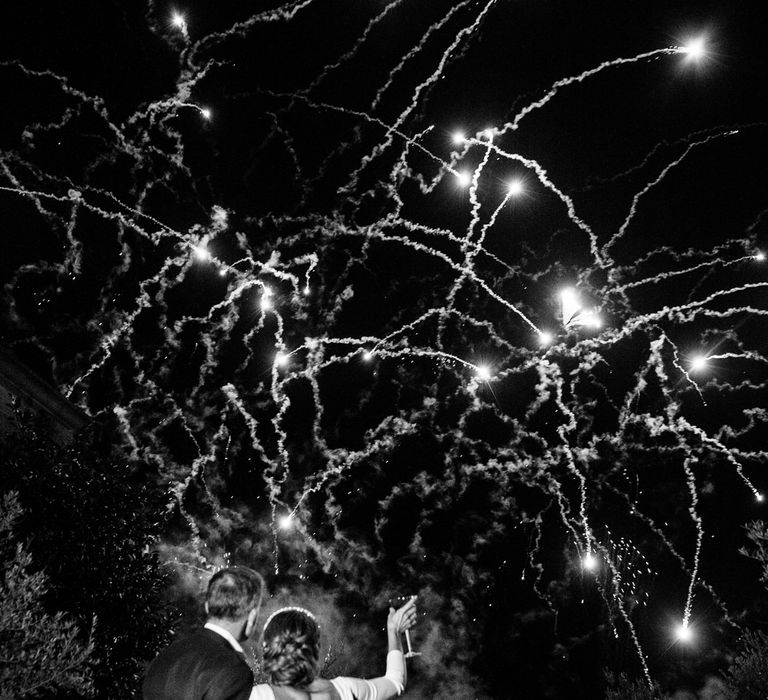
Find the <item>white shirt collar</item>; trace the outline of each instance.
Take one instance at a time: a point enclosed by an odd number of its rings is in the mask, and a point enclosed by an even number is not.
[[[239,653],[244,653],[243,648],[229,631],[211,622],[207,622],[204,626],[205,629],[208,629],[218,634],[228,641],[234,650]]]

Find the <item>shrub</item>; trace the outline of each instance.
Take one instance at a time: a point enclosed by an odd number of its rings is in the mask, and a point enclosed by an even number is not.
[[[23,544],[15,538],[14,527],[22,513],[16,492],[3,495],[0,511],[0,561],[4,573],[0,586],[0,700],[13,700],[36,697],[45,692],[56,692],[73,689],[82,695],[90,695],[93,691],[91,668],[93,645],[92,638],[82,642],[77,624],[61,612],[50,615],[45,611],[44,601],[48,588],[48,579],[43,571],[32,571],[32,558]]]
[[[63,611],[85,630],[95,616],[97,622],[93,632],[92,670],[93,684],[98,697],[133,697],[140,688],[144,666],[168,641],[173,625],[173,612],[162,602],[168,581],[152,545],[160,532],[163,509],[163,492],[137,475],[137,469],[111,452],[109,439],[102,439],[96,426],[77,436],[69,446],[59,447],[50,440],[43,427],[17,417],[17,429],[0,444],[0,491],[17,490],[25,515],[19,526],[30,541],[30,553],[34,562],[47,573],[50,586],[45,598],[49,610]]]

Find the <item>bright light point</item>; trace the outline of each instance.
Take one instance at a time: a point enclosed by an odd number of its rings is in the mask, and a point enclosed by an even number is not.
[[[765,497],[764,496],[763,494],[757,492],[756,497],[757,502],[763,502]]]
[[[563,324],[568,328],[572,323],[581,321],[578,317],[582,310],[582,306],[577,291],[571,287],[564,287],[559,293],[561,304],[561,311]]]
[[[457,145],[464,143],[465,139],[465,135],[462,131],[457,131],[453,133],[452,138],[453,143]]]
[[[706,356],[698,355],[691,360],[690,367],[691,371],[701,371],[707,367],[707,360]]]
[[[280,367],[284,367],[288,364],[289,358],[285,353],[279,352],[276,354],[275,361],[276,365]]]
[[[485,365],[481,365],[476,368],[476,373],[479,378],[484,381],[489,381],[492,375],[489,368]]]
[[[184,16],[178,13],[174,13],[172,17],[172,24],[179,28],[183,28],[186,23]]]
[[[373,359],[374,353],[371,351],[365,351],[363,354],[363,358],[365,361],[369,361]]]
[[[687,623],[683,623],[677,627],[676,632],[676,636],[679,641],[684,642],[689,642],[693,638],[693,634],[691,629]]]
[[[226,269],[223,269],[219,270],[219,276],[223,277],[226,276],[227,272],[227,270]]]
[[[308,285],[306,285],[303,291],[304,295],[309,295],[311,292],[310,286]]]
[[[520,195],[523,191],[523,186],[521,180],[514,180],[509,183],[508,188],[508,193],[513,196]]]
[[[699,37],[690,41],[679,49],[681,53],[686,54],[690,59],[695,60],[702,58],[705,54],[705,40],[703,37]]]
[[[582,560],[582,564],[583,568],[589,571],[593,571],[597,568],[598,562],[597,558],[590,552],[585,554]]]
[[[583,324],[588,327],[597,329],[601,328],[603,324],[602,319],[598,315],[594,314],[587,314],[583,320]]]
[[[760,251],[754,255],[754,259],[758,261],[765,261],[766,259],[766,255],[764,252]]]
[[[282,516],[278,520],[278,527],[283,530],[290,529],[293,525],[293,517],[290,513]]]
[[[553,342],[554,338],[551,332],[545,331],[539,332],[539,341],[540,345],[544,346],[548,346]]]
[[[209,120],[210,120],[212,116],[212,111],[208,108],[201,108],[200,112],[204,119]]]
[[[461,171],[456,174],[457,179],[459,183],[462,187],[466,187],[471,184],[472,178],[470,174],[465,171]]]
[[[261,300],[260,305],[262,311],[267,311],[271,309],[272,308],[272,304],[271,300],[267,297],[263,297]]]
[[[193,251],[194,249],[194,254],[197,259],[205,261],[210,259],[210,254],[207,249],[203,246],[194,246]]]

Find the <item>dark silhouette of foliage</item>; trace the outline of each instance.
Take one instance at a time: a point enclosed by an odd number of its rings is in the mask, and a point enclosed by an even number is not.
[[[90,640],[83,641],[77,625],[70,617],[58,612],[52,615],[46,611],[44,601],[48,588],[48,579],[44,571],[33,571],[32,558],[24,543],[18,540],[15,533],[15,525],[22,515],[16,492],[4,494],[0,506],[0,562],[3,572],[0,584],[0,700],[12,700],[37,697],[46,692],[58,693],[73,688],[83,695],[91,694],[92,686],[90,667],[93,645]]]
[[[747,631],[744,636],[741,651],[732,661],[725,675],[726,680],[732,692],[731,700],[763,700],[768,697],[768,635],[758,631]]]
[[[732,661],[724,676],[731,690],[733,700],[761,700],[768,697],[768,635],[760,631],[749,630],[744,635],[739,653]],[[745,526],[748,538],[752,541],[752,547],[745,547],[740,550],[742,554],[758,562],[762,568],[760,580],[768,586],[768,528],[763,521],[753,521]]]
[[[18,416],[15,430],[0,444],[0,490],[17,490],[25,515],[19,523],[19,535],[28,540],[32,560],[48,574],[50,586],[46,598],[46,609],[65,613],[87,630],[94,618],[92,665],[93,685],[99,697],[133,697],[140,686],[144,666],[169,639],[175,614],[163,600],[169,581],[151,545],[160,531],[163,507],[158,489],[145,484],[135,468],[111,453],[109,442],[95,425],[76,437],[70,445],[61,448],[49,439],[45,427]],[[88,689],[84,684],[81,695]]]
[[[630,679],[627,675],[622,673],[618,677],[608,674],[608,681],[612,687],[608,689],[605,696],[606,700],[666,700],[667,696],[662,693],[660,686],[655,682],[651,688],[643,679]]]

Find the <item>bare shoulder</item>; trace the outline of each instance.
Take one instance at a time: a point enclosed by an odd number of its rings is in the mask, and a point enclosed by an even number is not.
[[[250,695],[249,700],[275,700],[275,696],[271,689],[269,685],[265,684],[260,684],[253,687]]]

